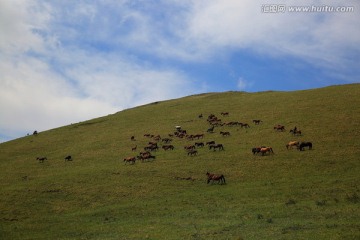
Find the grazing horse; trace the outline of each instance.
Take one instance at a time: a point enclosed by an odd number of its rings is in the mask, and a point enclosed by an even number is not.
[[[286,143],[286,148],[289,149],[289,148],[292,149],[292,147],[296,146],[297,148],[299,146],[299,142],[297,141],[290,141],[287,145]]]
[[[136,160],[136,157],[127,157],[122,160],[126,163],[124,164],[131,163],[129,164],[134,164]]]
[[[197,155],[198,151],[193,149],[189,151],[188,151],[187,155],[190,156],[192,156]]]
[[[263,120],[253,120],[253,123],[255,123],[255,125],[259,125],[262,121]]]
[[[213,184],[214,181],[216,181],[220,184],[226,184],[225,178],[223,174],[220,175],[212,174],[208,172],[206,174],[208,179],[207,180],[207,184],[211,183],[210,182],[211,180]]]
[[[48,159],[45,157],[37,157],[37,161],[38,159],[40,163],[41,163],[45,162],[43,161]]]
[[[136,151],[137,147],[137,145],[136,145],[130,149],[132,149],[132,151]]]
[[[302,151],[303,151],[305,147],[308,147],[310,151],[312,148],[312,143],[310,142],[301,142],[299,146],[298,147],[299,150]]]
[[[64,160],[67,161],[72,161],[73,160],[71,156],[69,155],[65,157]]]
[[[244,126],[246,128],[250,128],[250,125],[247,123],[240,123],[242,129]]]
[[[135,136],[131,136],[131,141],[135,141]]]
[[[171,149],[169,150],[174,150],[174,146],[172,145],[163,145],[162,147],[165,151]]]
[[[263,157],[266,153],[270,153],[269,154],[271,153],[274,154],[273,149],[270,147],[264,147],[266,148],[262,148],[261,147],[260,152],[262,155]]]
[[[36,129],[33,133],[33,135],[37,135],[38,133]]]
[[[220,134],[223,136],[230,136],[230,132],[226,131],[227,132],[220,131]]]
[[[299,130],[291,129],[290,132],[291,133],[294,135],[302,135],[302,134],[301,130]]]
[[[221,115],[224,116],[228,116],[229,114],[229,112],[221,112]]]
[[[215,144],[215,141],[210,141],[205,143],[207,144],[205,145],[211,145]]]

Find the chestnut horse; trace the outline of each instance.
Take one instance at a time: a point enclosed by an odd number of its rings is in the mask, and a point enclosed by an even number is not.
[[[271,153],[274,154],[273,149],[270,147],[264,147],[266,148],[262,148],[261,147],[260,152],[262,155],[263,157],[266,153],[270,153],[269,154]]]
[[[212,174],[208,172],[206,174],[208,179],[207,180],[207,184],[211,183],[210,182],[211,180],[213,184],[214,181],[216,181],[220,184],[226,184],[225,178],[223,174],[220,175]]]
[[[289,148],[292,149],[292,147],[296,146],[297,148],[299,146],[299,142],[297,141],[293,141],[289,142],[287,145],[286,143],[286,148],[289,149]]]

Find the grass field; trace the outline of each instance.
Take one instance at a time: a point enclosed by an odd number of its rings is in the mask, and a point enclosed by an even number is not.
[[[360,239],[360,107],[360,83],[302,91],[246,93],[240,92],[210,93],[154,103],[126,110],[107,116],[62,127],[0,144],[0,239],[334,239]],[[142,136],[147,133],[165,137],[174,132],[175,125],[179,125],[190,134],[206,133],[203,142],[213,140],[224,145],[225,151],[212,151],[206,147],[198,149],[198,156],[188,156],[183,147],[194,142],[174,137],[172,143],[176,149],[166,151],[160,150],[153,153],[157,158],[153,161],[124,164],[123,158],[136,155],[152,139]],[[205,132],[210,126],[205,119],[211,114],[215,114],[224,122],[236,121],[250,123],[250,128],[228,126],[216,127],[214,133]],[[313,142],[313,150],[286,150],[285,144],[292,140]],[[225,174],[227,184],[206,184],[206,171]],[[251,154],[251,148],[260,145],[271,146],[276,154],[263,156]],[[302,136],[292,136],[288,131],[295,126],[302,131]],[[276,132],[272,127],[277,124],[286,125],[286,132]],[[41,155],[48,158],[41,164],[35,159]],[[219,131],[228,131],[232,134],[227,137],[220,136]],[[264,121],[259,125],[253,125],[252,119],[260,119]],[[64,162],[66,155],[71,155],[74,161]],[[229,112],[229,116],[220,116],[224,111]],[[137,144],[137,152],[130,150]],[[135,136],[136,141],[131,141],[130,136]],[[201,112],[205,118],[197,118]]]

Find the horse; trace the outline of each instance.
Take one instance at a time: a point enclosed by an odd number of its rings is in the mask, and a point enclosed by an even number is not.
[[[210,141],[205,143],[207,144],[205,145],[211,145],[215,144],[215,141]]]
[[[208,179],[207,180],[207,184],[211,183],[210,182],[211,180],[213,184],[214,181],[216,181],[220,184],[226,184],[225,178],[223,174],[220,175],[212,174],[208,172],[206,174]]]
[[[71,156],[69,155],[65,157],[64,160],[67,161],[72,161],[73,160]]]
[[[131,141],[135,141],[135,136],[131,136]]]
[[[171,149],[169,150],[174,150],[174,146],[172,145],[163,145],[162,147],[165,151]]]
[[[297,146],[299,146],[299,142],[297,141],[290,141],[287,145],[286,143],[286,148],[289,149],[290,148],[291,150],[293,146],[299,147]]]
[[[127,157],[122,160],[126,163],[125,164],[127,163],[134,164],[136,160],[136,157]]]
[[[195,142],[195,146],[198,147],[204,147],[204,143],[202,142]]]
[[[303,151],[306,146],[307,148],[308,146],[309,150],[311,150],[313,145],[312,144],[311,142],[301,142],[299,146],[298,147],[299,150],[302,151]]]
[[[224,150],[224,148],[222,144],[211,144],[213,145],[209,145],[209,149],[211,150],[212,148],[215,152],[216,149],[223,150]]]
[[[274,154],[273,149],[270,147],[264,147],[266,148],[262,148],[261,147],[260,152],[262,155],[263,156],[267,153],[272,154],[270,153]]]
[[[258,153],[260,153],[262,148],[266,148],[266,146],[262,146],[260,147],[256,147],[252,148],[252,152],[254,155]]]
[[[37,135],[38,133],[38,131],[36,129],[33,133],[33,135]]]
[[[230,136],[230,132],[226,131],[227,132],[220,131],[220,134],[223,136]]]
[[[263,120],[253,120],[253,123],[255,123],[255,125],[259,125],[262,121]]]
[[[130,149],[132,149],[132,151],[136,151],[137,147],[137,145],[136,145]]]
[[[48,159],[45,157],[37,157],[37,161],[38,159],[40,163],[41,163],[45,162],[43,161]]]
[[[240,123],[242,129],[244,126],[246,128],[250,128],[250,125],[247,123]]]
[[[274,126],[274,130],[279,131],[285,131],[285,126],[281,125],[276,125],[278,126]]]
[[[190,156],[192,156],[197,155],[198,151],[193,149],[189,151],[188,151],[187,155]]]
[[[228,116],[229,114],[229,112],[221,112],[221,115],[224,116]]]
[[[301,130],[290,129],[292,130],[288,131],[294,135],[302,135],[302,134]]]

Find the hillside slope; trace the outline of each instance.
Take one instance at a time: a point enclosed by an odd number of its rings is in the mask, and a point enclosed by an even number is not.
[[[360,193],[359,189],[360,175],[360,122],[360,83],[302,91],[245,93],[241,92],[209,93],[154,103],[126,110],[107,116],[59,128],[0,144],[0,213],[0,239],[125,239],[350,239],[360,238]],[[150,141],[156,141],[143,134],[160,135],[163,139],[173,133],[178,124],[190,134],[205,134],[203,139],[190,140],[185,138],[171,137],[175,149],[154,151],[155,160],[125,164],[123,158],[137,156]],[[223,145],[225,151],[212,151],[207,146],[197,149],[197,155],[189,156],[183,146],[212,140]],[[216,115],[222,123],[237,122],[248,123],[250,128],[226,125],[215,127],[213,134],[206,131],[210,126],[206,119],[211,114]],[[313,142],[313,150],[299,151],[295,149],[287,150],[285,145],[292,140]],[[227,183],[223,185],[206,183],[206,171],[224,174]],[[275,154],[252,154],[251,148],[262,145],[271,146]],[[299,136],[294,136],[288,131],[295,126],[303,133]],[[286,131],[276,131],[272,128],[278,124],[285,125]],[[48,159],[41,163],[35,159],[41,155]],[[262,124],[254,125],[252,119],[262,119]],[[74,161],[63,161],[66,155],[71,155]],[[231,136],[221,136],[220,131],[229,131]],[[222,116],[220,112],[229,112],[229,116]],[[165,144],[160,140],[159,147]]]

